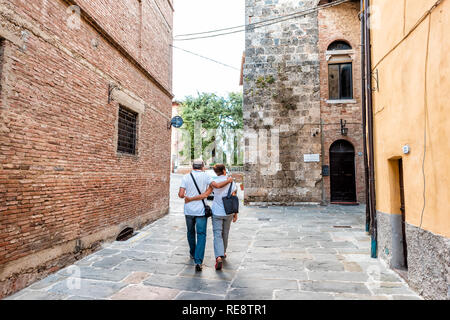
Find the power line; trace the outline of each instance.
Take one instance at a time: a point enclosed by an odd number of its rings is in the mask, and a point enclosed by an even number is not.
[[[252,30],[292,19],[316,12],[321,9],[336,6],[351,0],[340,0],[335,2],[315,7],[310,9],[299,11],[289,14],[273,18],[267,19],[257,22],[244,25],[213,30],[201,32],[186,34],[177,35],[174,37],[184,37],[208,34],[225,31],[241,28],[245,29],[236,30],[228,32],[205,36],[198,37],[194,37],[183,39],[173,39],[176,41],[182,41],[200,39],[209,38],[232,34],[243,32],[248,28],[248,29]]]
[[[218,61],[204,56],[190,51],[185,49],[181,48],[171,45],[169,46],[171,46],[174,48],[188,53],[199,57],[210,61],[233,69],[239,71],[239,69],[224,63]]]
[[[317,11],[318,9],[330,7],[335,6],[349,1],[351,0],[339,0],[338,2],[330,3],[313,8],[308,9],[277,17],[263,20],[258,22],[247,24],[231,27],[213,30],[201,32],[186,34],[177,35],[174,37],[181,37],[197,35],[206,34],[224,31],[231,30],[244,27],[250,27],[265,23],[267,22],[294,16],[301,14],[310,13]]]

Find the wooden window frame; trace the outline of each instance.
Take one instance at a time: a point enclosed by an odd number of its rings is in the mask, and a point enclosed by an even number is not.
[[[328,63],[328,92],[329,100],[331,101],[352,100],[354,99],[353,80],[353,62],[351,61],[345,61],[347,62],[332,63]],[[349,65],[350,67],[350,81],[349,79],[350,85],[350,96],[348,97],[343,97],[341,88],[342,90],[341,77],[340,79],[341,73],[341,68],[345,65]],[[339,68],[338,77],[339,75],[338,81],[337,79],[338,85],[338,97],[331,97],[331,92],[330,88],[331,84],[330,77],[330,66],[338,66]]]

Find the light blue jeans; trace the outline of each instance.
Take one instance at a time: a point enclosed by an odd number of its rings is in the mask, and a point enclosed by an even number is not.
[[[228,237],[233,217],[233,215],[219,216],[213,215],[212,220],[213,231],[214,237],[214,250],[216,258],[223,257],[226,251],[228,243]]]
[[[198,217],[194,216],[189,216],[185,215],[187,230],[187,237],[190,248],[190,253],[194,258],[195,264],[202,264],[204,258],[206,242],[207,222],[207,218],[203,216]]]

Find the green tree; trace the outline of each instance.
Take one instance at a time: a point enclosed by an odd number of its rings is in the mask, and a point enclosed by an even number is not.
[[[190,145],[186,144],[186,148],[190,148],[191,160],[194,159],[196,143],[194,139],[195,125],[196,121],[201,122],[202,129],[204,129],[204,134],[201,146],[201,153],[216,140],[216,132],[220,132],[224,141],[227,138],[225,133],[227,129],[243,129],[242,93],[231,93],[226,97],[221,97],[213,93],[199,93],[197,97],[188,96],[181,103],[181,115],[184,121],[183,128],[187,136],[184,142],[191,141]],[[187,154],[189,150],[184,150],[181,155]],[[196,148],[200,148],[199,144]],[[236,141],[234,144],[237,147]]]

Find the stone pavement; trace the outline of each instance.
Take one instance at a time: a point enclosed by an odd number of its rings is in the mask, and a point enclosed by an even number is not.
[[[267,208],[243,207],[238,222],[232,225],[227,259],[223,271],[215,271],[211,223],[208,221],[208,236],[204,270],[199,273],[194,270],[193,262],[189,257],[182,201],[176,197],[181,176],[173,174],[171,189],[172,198],[170,214],[140,230],[128,241],[105,244],[101,250],[11,296],[7,299],[172,299],[281,299],[285,300],[322,299],[420,299],[397,274],[390,270],[379,260],[370,258],[370,240],[363,229],[365,212],[364,207],[335,206],[273,207]]]

